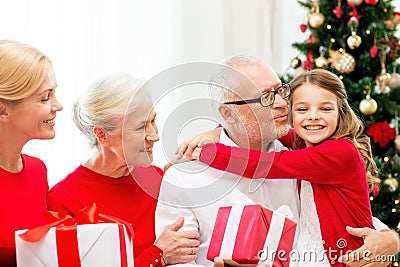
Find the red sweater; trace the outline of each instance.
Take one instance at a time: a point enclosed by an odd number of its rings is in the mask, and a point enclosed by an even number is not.
[[[89,205],[95,201],[100,213],[107,214],[120,218],[132,224],[135,232],[134,244],[135,264],[136,267],[148,267],[151,263],[153,266],[160,265],[162,252],[157,246],[153,245],[155,238],[155,212],[160,184],[163,172],[159,168],[152,166],[147,168],[139,167],[135,167],[133,173],[134,178],[130,175],[119,178],[113,178],[99,174],[83,166],[79,166],[76,170],[54,186],[49,192],[47,196],[47,201],[49,209],[74,216],[76,212]]]
[[[241,148],[229,147],[219,144],[207,146],[201,151],[200,160],[215,168],[252,178],[257,178],[261,177],[274,178],[296,177],[301,180],[305,180],[311,182],[314,194],[314,199],[319,220],[325,250],[331,252],[338,251],[338,253],[327,254],[328,260],[335,259],[348,250],[354,250],[363,245],[363,239],[346,233],[345,226],[373,228],[369,196],[369,189],[366,178],[365,165],[360,154],[352,142],[347,139],[329,140],[317,146],[293,151],[269,152],[263,152]],[[342,238],[347,241],[347,245],[342,252],[336,242]],[[336,262],[331,262],[331,266],[343,266]]]
[[[46,223],[43,216],[47,210],[46,201],[46,194],[48,190],[47,175],[47,171],[43,162],[36,158],[21,154],[23,162],[23,170],[18,173],[12,173],[0,168],[0,203],[2,203],[0,206],[0,266],[11,267],[16,266],[15,242],[14,231],[18,230],[36,227]]]

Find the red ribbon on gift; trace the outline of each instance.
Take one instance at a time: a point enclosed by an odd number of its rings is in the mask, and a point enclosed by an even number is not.
[[[47,211],[46,218],[49,222],[48,224],[31,229],[22,234],[19,235],[22,239],[28,242],[38,242],[45,236],[52,227],[56,227],[56,242],[59,267],[77,267],[81,266],[78,245],[76,226],[84,224],[110,223],[114,223],[118,224],[120,236],[121,256],[121,267],[126,267],[128,266],[126,257],[124,233],[123,228],[124,225],[128,235],[133,241],[134,235],[134,231],[131,224],[114,216],[102,214],[98,212],[96,204],[92,202],[92,205],[85,207],[77,213],[75,217],[68,215],[61,217],[59,213],[51,211]]]

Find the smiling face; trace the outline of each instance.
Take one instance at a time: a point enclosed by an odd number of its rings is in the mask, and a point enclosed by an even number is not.
[[[267,107],[262,106],[260,103],[254,103],[235,106],[239,119],[240,124],[243,127],[238,129],[242,131],[242,135],[248,137],[249,147],[253,149],[262,149],[268,146],[271,141],[286,134],[288,130],[288,108],[286,100],[281,98],[278,94],[276,94],[274,103]],[[246,66],[240,66],[234,68],[244,75],[252,82],[251,87],[247,86],[241,87],[238,92],[239,96],[236,100],[250,99],[257,98],[279,86],[281,82],[275,72],[270,66],[263,64],[256,64],[258,65]],[[248,85],[248,82],[243,84]]]
[[[126,116],[123,128],[123,149],[128,166],[150,166],[153,160],[153,146],[159,139],[157,126],[155,120],[156,116],[151,99],[146,97],[140,98],[140,104],[137,105],[134,112]]]
[[[337,129],[339,113],[337,104],[338,100],[335,94],[327,90],[310,83],[305,83],[293,90],[292,97],[292,121],[293,127],[298,136],[304,140],[307,147],[316,145],[332,136],[332,135]]]
[[[54,125],[55,125],[56,112],[62,110],[62,106],[55,96],[55,91],[57,84],[54,72],[51,70],[41,86],[29,96],[24,99],[20,103],[7,107],[8,119],[10,129],[15,133],[14,137],[26,142],[33,139],[52,139],[55,135]]]

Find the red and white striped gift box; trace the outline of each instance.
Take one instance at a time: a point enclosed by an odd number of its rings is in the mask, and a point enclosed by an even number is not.
[[[293,247],[297,223],[289,218],[278,212],[259,205],[247,205],[243,206],[231,206],[219,208],[207,255],[207,259],[212,261],[217,256],[223,258],[226,263],[230,265],[254,265],[260,263],[275,267],[278,266],[289,266],[290,260],[290,253]]]

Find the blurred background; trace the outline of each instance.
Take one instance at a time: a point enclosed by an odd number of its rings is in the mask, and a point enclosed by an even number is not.
[[[198,61],[219,62],[234,54],[254,55],[274,66],[278,72],[283,73],[296,53],[290,44],[305,38],[305,34],[299,30],[299,26],[307,11],[301,9],[296,0],[167,0],[68,0],[0,0],[0,39],[12,39],[35,46],[52,59],[58,81],[57,96],[64,106],[64,110],[59,113],[56,122],[56,139],[49,141],[31,141],[25,148],[24,152],[41,158],[48,167],[50,186],[63,178],[87,158],[90,152],[86,141],[72,123],[71,116],[72,101],[95,80],[104,75],[117,72],[126,72],[138,77],[149,78],[164,70],[183,63]],[[162,132],[166,111],[179,105],[176,95],[174,99],[166,99],[157,106],[159,128]],[[210,124],[199,122],[190,124],[190,129],[177,139],[177,145],[183,139],[197,132],[209,129]],[[159,142],[155,152],[155,165],[162,167],[166,162]],[[191,87],[194,97],[198,97],[200,93]],[[187,93],[180,98],[183,102],[187,97],[188,90],[182,90]]]
[[[240,54],[253,55],[274,66],[279,75],[283,75],[298,67],[295,61],[301,53],[306,54],[310,46],[319,47],[311,37],[321,32],[324,27],[312,30],[307,20],[317,11],[303,6],[295,0],[151,0],[20,0],[0,0],[0,39],[13,39],[37,47],[50,57],[54,65],[58,82],[57,96],[64,106],[64,110],[59,113],[56,122],[57,137],[53,140],[29,142],[24,152],[41,158],[48,166],[50,187],[64,177],[87,158],[90,152],[86,141],[73,124],[71,118],[71,108],[73,100],[95,80],[104,75],[117,72],[125,72],[148,79],[161,72],[178,65],[190,62],[220,62],[231,55]],[[183,102],[191,98],[207,97],[207,91],[204,87],[188,86],[157,102],[156,109],[159,114],[157,120],[161,135],[167,115]],[[214,126],[215,122],[200,120],[188,122],[176,140],[176,146],[185,138]],[[166,163],[161,141],[156,146],[154,154],[155,158],[154,164],[161,167]],[[400,0],[389,1],[399,10]],[[322,1],[334,6],[343,1]],[[363,7],[367,6],[363,0],[351,0],[347,2],[363,3]],[[291,45],[297,42],[301,42],[300,51]],[[329,11],[325,16],[328,20],[335,15]],[[308,25],[308,30],[301,29],[304,25]],[[369,8],[379,8],[371,3]],[[303,67],[306,60],[303,55]]]

